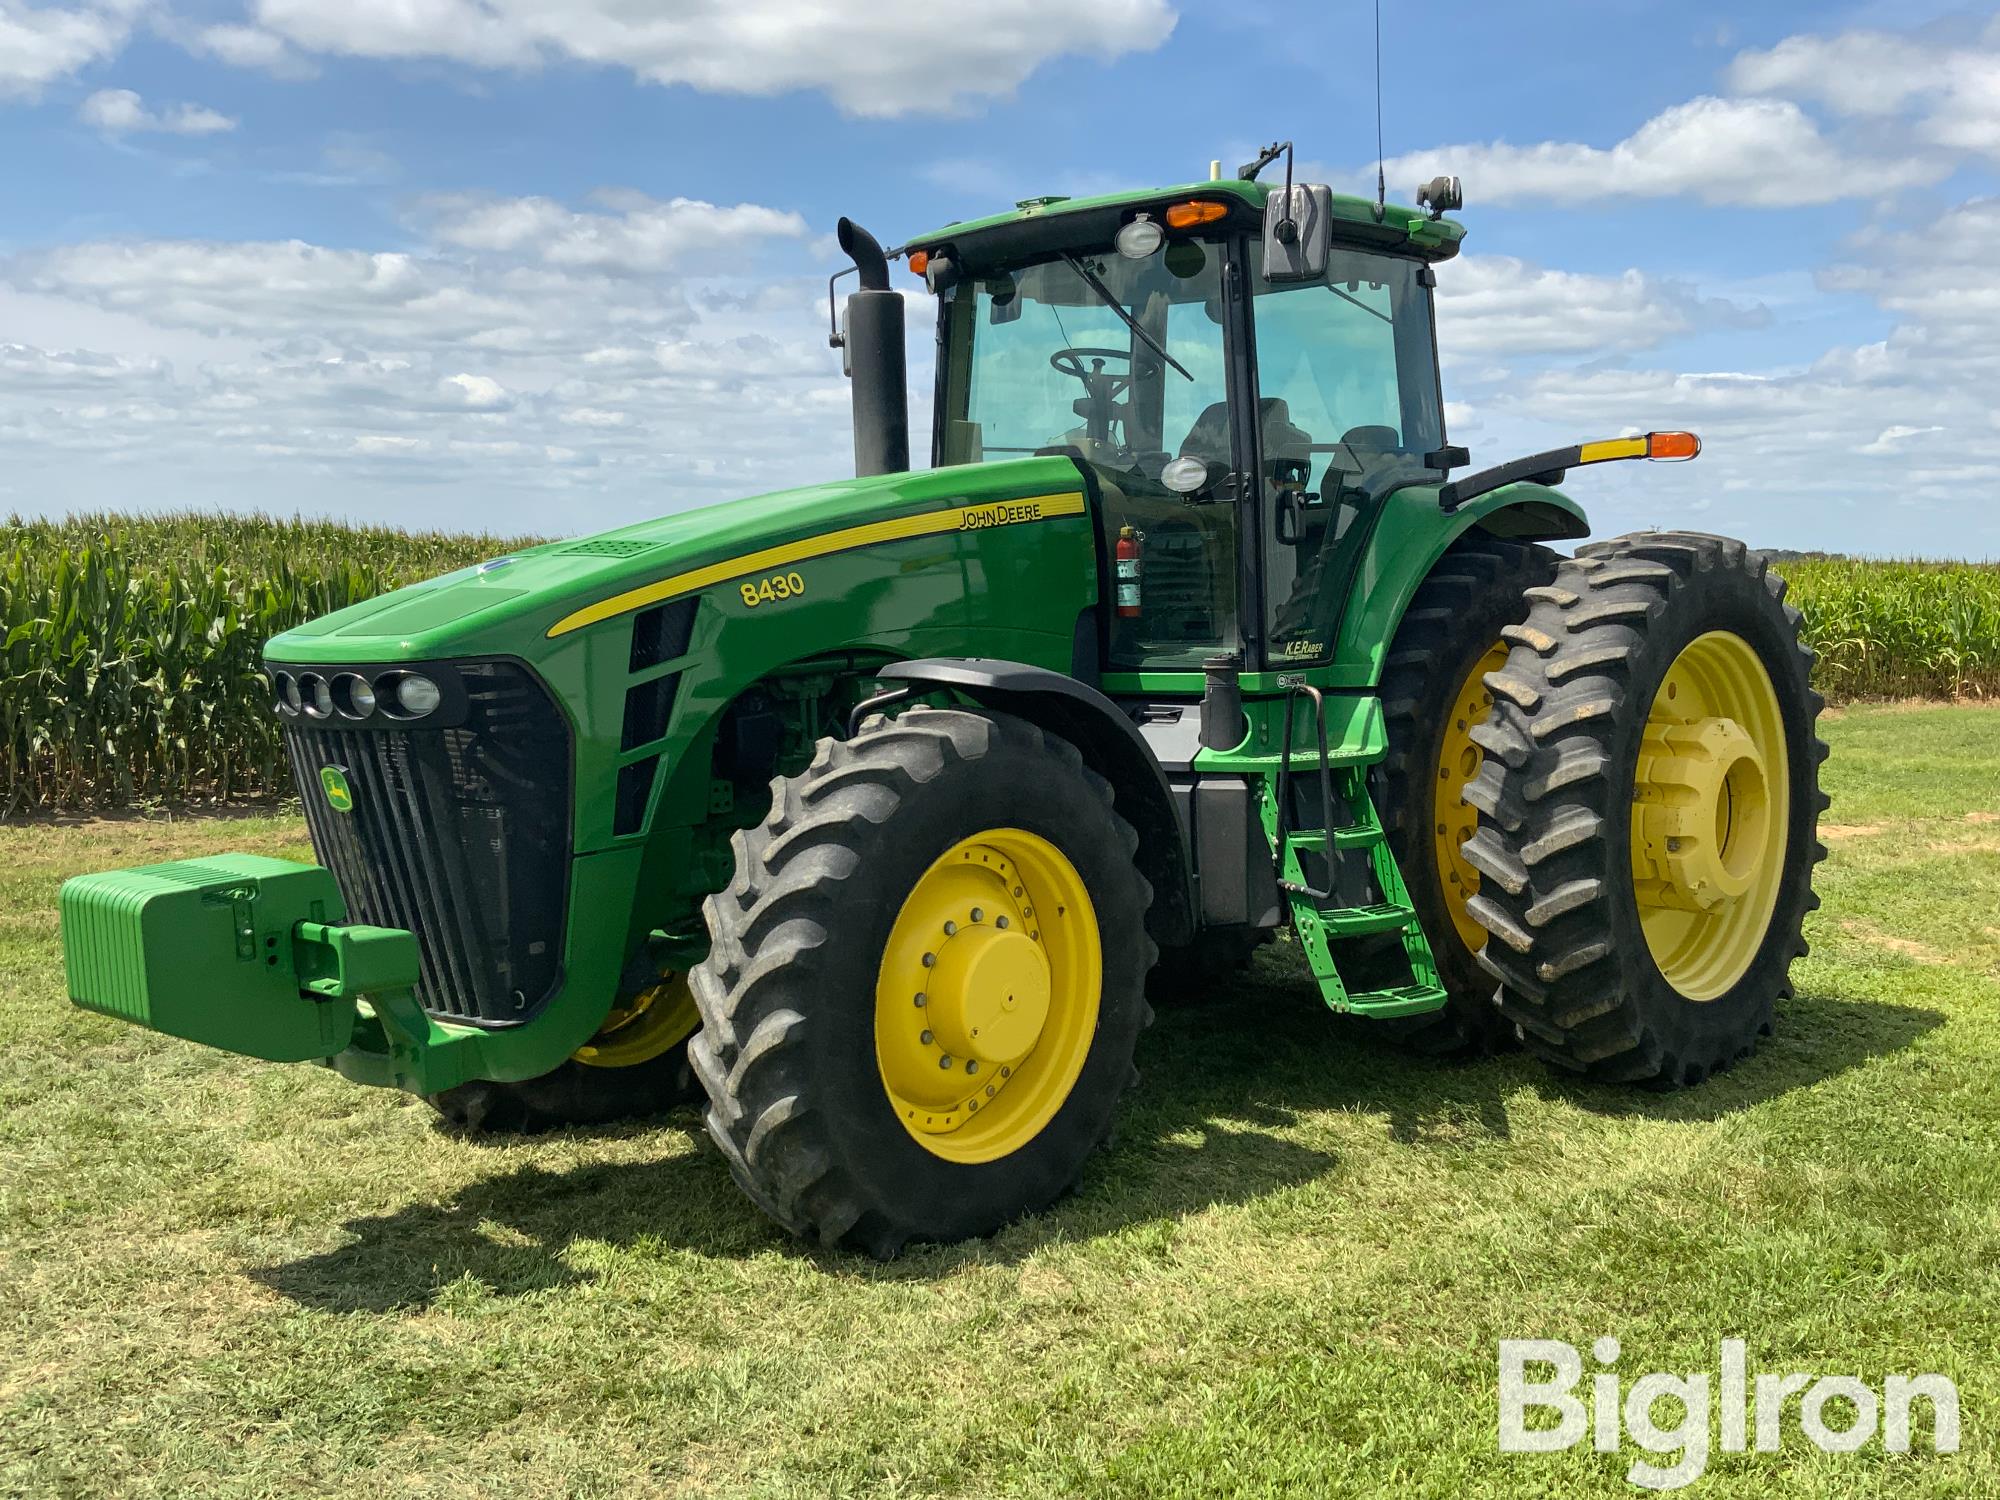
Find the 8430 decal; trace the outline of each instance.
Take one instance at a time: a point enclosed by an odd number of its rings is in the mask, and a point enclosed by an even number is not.
[[[802,576],[797,570],[784,573],[772,574],[754,581],[746,581],[739,585],[739,591],[746,607],[755,608],[763,604],[781,602],[802,596],[806,587]]]

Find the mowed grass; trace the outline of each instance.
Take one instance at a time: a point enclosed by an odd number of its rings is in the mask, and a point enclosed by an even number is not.
[[[1854,709],[1828,719],[1831,857],[1795,998],[1760,1055],[1696,1092],[1661,1096],[1570,1084],[1519,1055],[1458,1066],[1409,1058],[1324,1012],[1283,950],[1232,992],[1162,1013],[1142,1045],[1143,1086],[1072,1200],[983,1244],[916,1250],[888,1266],[805,1250],[769,1227],[736,1192],[691,1113],[632,1128],[485,1145],[441,1133],[423,1104],[314,1071],[243,1063],[66,1007],[52,910],[59,879],[85,869],[233,848],[306,855],[300,823],[287,817],[0,828],[0,1492],[40,1495],[1207,1495],[1212,1494],[1621,1495],[1635,1450],[1512,1457],[1496,1451],[1495,1345],[1502,1337],[1621,1338],[1623,1372],[1715,1370],[1720,1337],[1745,1337],[1753,1370],[1950,1374],[1963,1396],[1963,1450],[1955,1456],[1821,1455],[1789,1420],[1780,1454],[1714,1457],[1695,1494],[1994,1495],[2000,1480],[2000,711]]]

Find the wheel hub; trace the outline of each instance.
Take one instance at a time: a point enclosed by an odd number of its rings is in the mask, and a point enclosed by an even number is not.
[[[961,927],[938,948],[929,984],[927,1011],[934,1035],[949,1054],[986,1063],[1008,1062],[1029,1052],[1040,1037],[1050,1007],[1049,965],[1039,945],[1017,930],[1004,930],[983,924]]]
[[[896,916],[877,979],[876,1055],[888,1099],[907,1131],[935,1155],[967,1163],[992,1160],[1021,1148],[1048,1122],[1077,1080],[1094,1035],[1102,973],[1094,911],[1080,873],[1052,843],[1024,830],[1001,827],[954,843],[918,880]]]
[[[1790,824],[1789,757],[1783,715],[1771,676],[1749,641],[1731,631],[1714,630],[1690,640],[1671,664],[1648,711],[1635,772],[1630,824],[1632,885],[1648,950],[1661,974],[1684,998],[1698,1003],[1719,999],[1748,974],[1762,949],[1783,884]]]
[[[1638,895],[1642,904],[1711,913],[1748,895],[1770,842],[1765,761],[1750,733],[1731,718],[1706,717],[1689,723],[1649,723],[1639,761],[1636,792],[1643,849],[1635,852],[1653,869],[1654,879],[1639,882]]]

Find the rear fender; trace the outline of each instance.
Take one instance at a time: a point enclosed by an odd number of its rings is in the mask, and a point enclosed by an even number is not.
[[[1434,487],[1410,487],[1390,494],[1370,537],[1346,605],[1331,665],[1335,686],[1377,687],[1390,643],[1414,593],[1452,542],[1475,527],[1514,541],[1552,541],[1582,539],[1591,531],[1580,505],[1546,485],[1519,483],[1489,492],[1446,514],[1439,506]]]

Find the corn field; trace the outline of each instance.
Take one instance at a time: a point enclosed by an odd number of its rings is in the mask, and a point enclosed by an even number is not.
[[[288,791],[291,783],[259,665],[264,641],[280,631],[393,588],[507,551],[509,542],[491,537],[418,534],[305,520],[188,514],[153,517],[85,516],[45,521],[10,517],[0,561],[0,816],[36,809],[231,798]]]
[[[1803,557],[1775,564],[1791,584],[1789,598],[1804,612],[1806,641],[1818,655],[1815,680],[1829,699],[1902,697],[1957,698],[2000,696],[2000,565]]]
[[[288,792],[291,784],[259,667],[264,641],[275,633],[362,599],[524,545],[519,539],[404,532],[297,519],[187,514],[143,517],[89,516],[47,521],[10,518],[0,565],[0,816],[33,810],[235,798]],[[2000,697],[2000,566],[1804,557],[1778,563],[1805,618],[1820,688],[1830,697]]]

